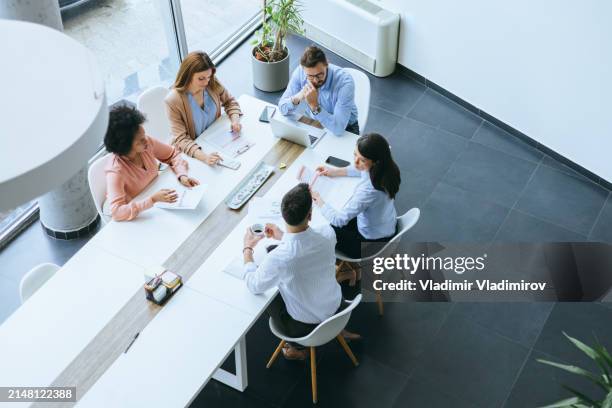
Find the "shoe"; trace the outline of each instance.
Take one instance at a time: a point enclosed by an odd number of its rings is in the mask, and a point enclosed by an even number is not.
[[[307,355],[307,350],[305,349],[296,349],[295,347],[289,346],[288,347],[284,347],[282,350],[283,356],[288,360],[298,360],[302,361],[306,359]]]
[[[357,277],[356,271],[348,269],[350,270],[343,269],[345,270],[337,270],[336,275],[336,279],[338,283],[340,283],[347,280],[349,281],[349,286],[355,286]]]

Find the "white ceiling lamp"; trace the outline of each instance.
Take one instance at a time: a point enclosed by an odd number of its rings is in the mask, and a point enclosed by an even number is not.
[[[59,186],[80,170],[101,145],[108,124],[108,111],[102,78],[92,54],[88,49],[61,32],[41,25],[26,22],[0,19],[0,52],[3,62],[0,67],[0,211],[10,209],[39,196]]]

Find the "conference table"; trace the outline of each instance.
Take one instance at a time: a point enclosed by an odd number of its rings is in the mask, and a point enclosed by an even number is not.
[[[350,161],[357,136],[348,132],[338,137],[328,132],[312,150],[274,137],[269,125],[258,121],[260,112],[270,104],[247,95],[243,95],[238,99],[244,113],[242,134],[256,144],[237,158],[242,164],[236,171],[217,166],[211,167],[188,157],[190,176],[197,178],[206,187],[204,197],[195,210],[170,210],[153,207],[130,222],[110,222],[79,251],[40,289],[0,326],[0,386],[76,386],[79,407],[131,407],[135,406],[174,407],[189,405],[212,377],[242,392],[248,386],[245,335],[276,295],[277,289],[272,289],[261,295],[251,295],[243,281],[222,271],[230,261],[241,256],[244,233],[253,220],[248,213],[248,203],[239,210],[230,210],[223,200],[262,161],[275,167],[274,172],[255,195],[278,201],[286,191],[297,184],[297,173],[302,164],[313,168],[331,155]],[[181,275],[185,285],[162,308],[147,301],[142,288],[145,278],[165,268]],[[229,119],[224,115],[196,140],[208,151],[215,150],[206,139],[229,128]],[[141,195],[146,196],[159,189],[176,186],[176,177],[167,169]],[[234,375],[220,368],[231,352],[235,352],[236,369]],[[342,184],[348,191],[353,188],[357,180],[348,177]],[[75,403],[37,403],[33,406],[74,406]],[[326,223],[315,207],[312,224]],[[331,203],[340,206],[348,198],[339,194]],[[170,391],[157,392],[161,383]]]

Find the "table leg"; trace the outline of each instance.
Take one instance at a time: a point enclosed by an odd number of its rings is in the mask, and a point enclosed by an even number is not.
[[[233,374],[221,368],[218,369],[213,375],[214,379],[227,385],[239,391],[243,392],[246,388],[248,384],[247,371],[246,339],[244,335],[235,346],[234,350],[235,354],[236,374]]]

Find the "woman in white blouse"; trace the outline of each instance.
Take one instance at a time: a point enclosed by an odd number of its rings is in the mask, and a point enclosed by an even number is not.
[[[393,200],[398,192],[401,181],[400,172],[392,157],[389,144],[384,137],[376,133],[371,133],[362,136],[358,139],[354,153],[354,165],[347,168],[332,168],[325,166],[320,166],[316,168],[320,174],[331,177],[346,176],[362,177],[351,197],[342,209],[335,209],[323,201],[320,195],[316,192],[312,192],[313,200],[336,231],[337,243],[336,248],[352,258],[361,258],[361,242],[385,242],[391,239],[396,233],[396,219],[397,215]]]

